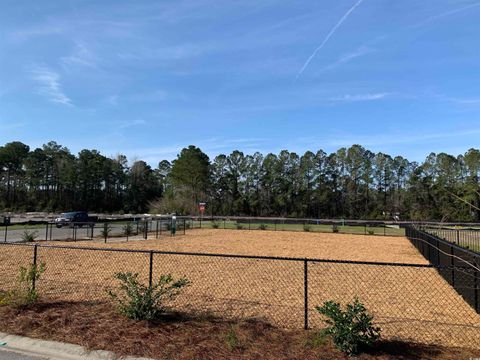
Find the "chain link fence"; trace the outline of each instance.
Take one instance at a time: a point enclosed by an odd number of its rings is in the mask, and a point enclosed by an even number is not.
[[[457,245],[465,248],[471,250],[480,254],[480,228],[456,227],[458,226],[449,227],[430,225],[426,225],[418,224],[416,228],[444,240]]]
[[[239,318],[260,317],[275,325],[286,328],[310,328],[319,329],[325,326],[322,317],[314,308],[330,299],[344,304],[358,297],[374,315],[376,323],[383,329],[384,338],[445,345],[480,348],[480,315],[462,297],[441,274],[446,269],[440,266],[304,259],[131,250],[5,243],[0,246],[0,290],[14,289],[20,266],[45,263],[45,271],[35,285],[43,301],[109,301],[108,290],[116,290],[120,284],[114,279],[115,272],[137,272],[142,283],[147,284],[157,279],[163,274],[172,274],[175,278],[186,277],[191,283],[180,296],[170,303],[176,310],[192,313],[207,313],[227,318]],[[457,270],[455,283],[478,292],[478,284],[472,289],[471,274]]]
[[[148,239],[146,238],[150,237],[158,238],[162,236],[172,236],[177,233],[181,234],[185,234],[186,230],[192,227],[192,223],[190,219],[186,218],[179,218],[172,222],[172,217],[166,218],[158,218],[145,220],[125,221],[91,222],[83,223],[79,222],[68,224],[59,225],[55,223],[25,224],[11,224],[7,226],[0,227],[0,238],[4,243],[9,242],[29,242],[28,237],[38,241],[54,241],[52,240],[65,241],[102,240],[106,243],[109,242]]]

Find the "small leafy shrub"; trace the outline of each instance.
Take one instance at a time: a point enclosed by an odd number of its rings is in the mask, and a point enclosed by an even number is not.
[[[339,229],[338,225],[334,224],[333,226],[332,224],[332,232],[335,233],[339,233]]]
[[[216,222],[212,222],[212,228],[217,229],[219,228],[219,224]]]
[[[43,263],[39,265],[30,264],[28,267],[20,267],[20,271],[15,288],[9,291],[0,292],[0,305],[8,305],[17,308],[21,308],[32,304],[38,300],[39,296],[38,292],[33,285],[34,279],[36,283],[40,279],[41,275],[45,270],[45,264]]]
[[[339,303],[332,301],[327,301],[321,306],[317,306],[316,310],[328,318],[325,322],[330,326],[325,329],[325,333],[331,336],[336,347],[348,355],[355,355],[362,351],[365,347],[371,347],[380,337],[381,328],[372,326],[373,316],[369,314],[367,310],[357,297],[353,302],[346,305],[345,311],[342,309]]]
[[[107,223],[105,223],[103,228],[100,233],[103,238],[108,238],[108,237],[112,231],[112,227]]]
[[[306,223],[303,227],[303,230],[306,232],[310,232],[311,230],[311,226],[307,224]]]
[[[375,231],[370,229],[368,231],[367,229],[368,235],[374,235],[375,233]]]
[[[236,229],[238,230],[242,230],[244,227],[242,224],[238,223],[236,223]]]
[[[34,242],[35,240],[38,236],[38,231],[30,231],[26,229],[23,233],[21,237],[22,241],[25,242]]]
[[[134,231],[132,224],[129,223],[122,228],[124,234],[127,238],[133,235]]]
[[[159,280],[150,286],[146,286],[140,283],[138,279],[138,273],[118,273],[113,277],[120,281],[120,294],[115,293],[109,289],[108,294],[117,304],[120,313],[128,318],[135,320],[154,320],[169,309],[165,304],[166,300],[171,300],[178,296],[182,288],[190,283],[185,277],[175,281],[170,274],[162,275]]]
[[[260,224],[259,229],[262,230],[266,230],[268,227],[268,225],[264,224]]]
[[[191,227],[191,223],[190,222],[186,222],[185,224],[185,228],[188,229],[192,228]]]

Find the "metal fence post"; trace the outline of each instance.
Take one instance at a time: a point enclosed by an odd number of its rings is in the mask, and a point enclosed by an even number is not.
[[[161,236],[162,232],[162,218],[160,218],[160,229],[159,233]]]
[[[47,221],[46,228],[46,232],[45,241],[49,240],[48,239],[48,227],[49,225]]]
[[[4,241],[6,244],[7,240],[7,234],[8,230],[7,229],[8,227],[5,223],[5,228]]]
[[[145,220],[144,227],[144,239],[146,240],[148,236],[148,220]]]
[[[159,225],[159,223],[158,218],[156,222],[156,227],[155,238],[158,239]]]
[[[149,287],[153,286],[152,285],[153,271],[153,255],[154,255],[153,251],[150,251],[149,268]]]
[[[308,280],[308,262],[305,258],[304,263],[304,330],[308,330]]]
[[[35,271],[32,278],[32,288],[33,292],[35,289],[36,283],[36,276],[37,254],[38,246],[36,243],[34,246],[33,262],[33,266],[35,270]]]
[[[452,287],[456,288],[455,287],[455,277],[454,256],[454,250],[453,246],[450,246],[451,261],[452,271]]]
[[[474,278],[474,291],[475,311],[476,309],[477,313],[480,313],[480,308],[479,289],[479,285],[480,287],[479,280],[479,271],[476,269],[474,269],[475,273]],[[480,266],[479,257],[475,257],[474,259],[474,263],[477,267]]]
[[[184,217],[183,222],[183,229],[184,231],[183,233],[185,236],[186,232],[186,220]]]
[[[108,226],[106,222],[104,224],[104,243],[107,243],[108,231]]]

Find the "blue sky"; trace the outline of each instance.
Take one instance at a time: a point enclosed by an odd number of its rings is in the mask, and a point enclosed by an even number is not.
[[[52,139],[76,152],[84,148],[96,148],[106,155],[125,154],[131,159],[141,158],[156,166],[160,159],[173,159],[183,146],[195,143],[211,156],[238,149],[247,153],[316,150],[334,151],[341,147],[359,143],[372,150],[421,160],[431,151],[459,154],[471,147],[479,147],[480,127],[480,0],[359,0],[307,1],[289,0],[220,0],[132,1],[44,0],[40,1],[0,0],[0,144],[19,139],[35,148]]]

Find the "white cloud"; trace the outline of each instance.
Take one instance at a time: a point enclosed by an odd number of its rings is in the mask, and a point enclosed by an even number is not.
[[[375,49],[365,46],[360,46],[360,47],[349,53],[347,53],[338,58],[336,61],[326,66],[319,71],[325,71],[333,69],[341,65],[349,62],[357,58],[365,55],[375,51]]]
[[[141,119],[135,119],[137,120],[129,121],[125,121],[121,123],[118,127],[121,129],[129,128],[131,127],[143,125],[147,124],[147,122],[145,120]]]
[[[362,146],[383,146],[397,144],[407,144],[424,143],[430,141],[437,141],[442,139],[457,138],[462,138],[470,136],[476,136],[480,134],[480,129],[468,129],[470,130],[453,131],[440,133],[436,132],[420,134],[416,135],[412,134],[397,134],[381,135],[377,134],[369,136],[355,135],[348,134],[344,135],[340,134],[335,136],[335,138],[326,142],[330,146],[350,146],[353,144],[362,144]]]
[[[366,101],[370,101],[379,100],[384,98],[389,94],[387,93],[368,93],[366,94],[355,94],[353,95],[347,94],[343,96],[339,97],[332,98],[330,99],[331,101],[344,102],[351,102]]]
[[[71,55],[61,58],[60,61],[65,65],[78,65],[90,67],[95,67],[97,61],[96,57],[84,43],[77,42],[73,51]]]
[[[35,67],[31,72],[33,81],[34,80],[39,84],[38,93],[39,94],[47,98],[51,101],[55,103],[59,103],[65,105],[73,105],[71,99],[63,92],[62,87],[60,81],[60,75],[56,72],[48,68],[44,67]]]

